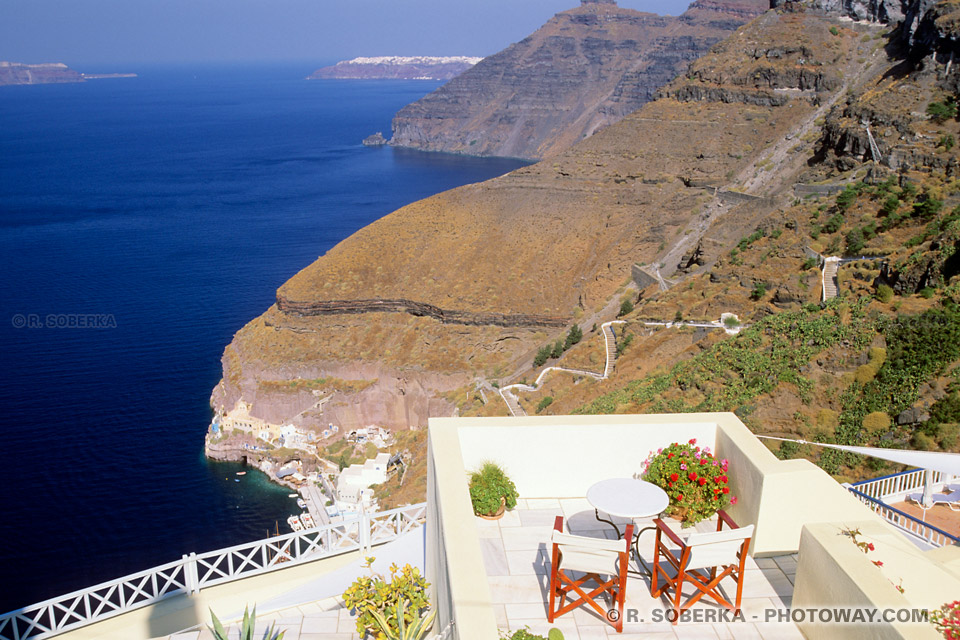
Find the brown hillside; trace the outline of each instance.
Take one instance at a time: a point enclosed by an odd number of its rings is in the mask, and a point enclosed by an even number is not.
[[[622,293],[634,263],[662,264],[665,274],[675,270],[680,257],[701,245],[710,248],[700,262],[708,265],[776,208],[777,199],[744,197],[729,188],[774,189],[804,167],[802,149],[813,152],[813,144],[784,140],[807,126],[845,91],[844,74],[855,76],[873,64],[873,28],[847,27],[832,35],[830,19],[808,15],[768,13],[693,67],[690,75],[666,86],[660,99],[555,158],[480,185],[460,188],[405,207],[348,238],[281,287],[277,304],[238,333],[224,357],[224,382],[214,392],[213,406],[231,408],[240,397],[253,403],[253,414],[315,427],[337,421],[346,426],[376,422],[396,427],[424,423],[429,415],[449,415],[461,400],[452,390],[523,374],[538,346],[577,320],[588,329]],[[331,389],[332,400],[313,411],[317,390],[274,393],[260,382],[297,379],[376,380],[355,394]],[[798,46],[770,48],[768,42],[788,43],[800,37]],[[809,67],[821,80],[810,83]]]

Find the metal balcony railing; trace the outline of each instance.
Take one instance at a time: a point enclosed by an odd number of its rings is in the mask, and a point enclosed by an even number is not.
[[[157,603],[174,595],[196,593],[204,588],[358,550],[389,542],[422,525],[426,518],[426,502],[387,511],[360,515],[350,520],[204,553],[185,555],[179,560],[15,610],[0,616],[0,640],[39,640]]]

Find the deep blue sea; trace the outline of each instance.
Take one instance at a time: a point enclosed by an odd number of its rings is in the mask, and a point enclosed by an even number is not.
[[[389,136],[390,118],[399,108],[439,86],[425,81],[305,81],[311,67],[288,66],[248,68],[140,68],[140,77],[51,86],[0,87],[0,354],[0,612],[203,551],[264,537],[295,510],[287,492],[253,471],[235,482],[237,465],[208,462],[201,453],[210,416],[208,396],[220,377],[220,356],[236,331],[274,302],[277,287],[349,234],[402,205],[452,187],[493,177],[520,166],[519,162],[362,147],[361,139],[378,130]]]

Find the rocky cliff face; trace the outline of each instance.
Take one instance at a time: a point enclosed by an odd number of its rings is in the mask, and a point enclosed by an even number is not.
[[[525,373],[539,346],[560,336],[576,321],[586,332],[620,298],[634,263],[663,263],[667,271],[701,248],[696,265],[711,264],[721,249],[745,235],[778,204],[776,199],[754,197],[715,187],[777,184],[805,166],[806,157],[792,153],[773,170],[769,163],[797,144],[784,142],[787,134],[814,118],[821,105],[843,93],[841,79],[860,63],[859,47],[872,47],[855,29],[832,36],[828,19],[770,12],[753,22],[750,31],[720,44],[641,109],[551,159],[481,184],[462,187],[404,207],[354,234],[279,288],[276,304],[237,334],[224,356],[224,377],[214,396],[214,406],[230,409],[238,399],[253,403],[253,415],[310,426],[335,422],[346,428],[371,421],[395,428],[424,424],[428,416],[453,414],[468,395],[487,385],[487,398],[497,398],[488,381],[506,382]],[[317,398],[295,381],[322,378],[367,381],[361,390],[332,389],[333,399],[316,408]],[[802,45],[770,46],[809,32]],[[290,381],[291,388],[271,381]]]
[[[35,64],[26,64],[7,62],[0,62],[0,86],[11,85],[84,82],[84,78],[82,74],[71,69],[61,63]]]
[[[762,13],[768,6],[767,0],[698,0],[680,17],[666,17],[620,8],[613,1],[583,2],[582,7],[562,12],[529,37],[488,58],[429,95],[399,111],[394,120],[392,145],[484,156],[504,156],[537,159],[551,157],[598,130],[616,122],[651,100],[660,88],[737,27]]]

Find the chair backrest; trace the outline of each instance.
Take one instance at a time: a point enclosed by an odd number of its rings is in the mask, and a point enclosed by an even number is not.
[[[562,549],[565,547],[585,549],[601,551],[624,552],[625,546],[623,540],[616,540],[602,539],[568,534],[553,530],[552,535],[551,542],[558,544]]]
[[[686,569],[696,569],[734,564],[738,562],[738,554],[742,549],[744,541],[753,536],[754,524],[734,529],[715,532],[697,533],[690,534],[686,540],[685,545],[690,548],[690,554]]]

